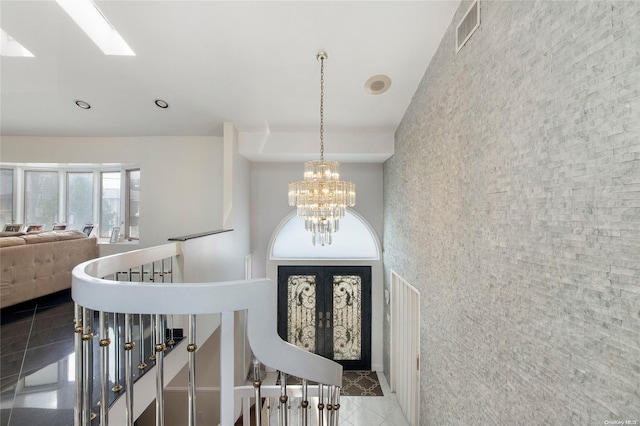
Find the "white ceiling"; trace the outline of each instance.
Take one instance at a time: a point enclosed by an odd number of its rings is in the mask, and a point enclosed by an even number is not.
[[[317,132],[319,121],[319,64],[316,53],[322,49],[330,55],[325,65],[325,129],[328,134],[393,134],[402,117],[460,1],[153,1],[95,1],[101,10],[137,55],[133,57],[104,55],[54,1],[0,1],[0,27],[31,51],[36,58],[1,57],[1,135],[58,136],[95,136],[222,135],[222,122],[233,122],[242,133],[265,134]],[[393,80],[388,93],[372,96],[363,88],[367,79],[378,74],[388,75]],[[92,104],[91,110],[82,110],[73,103],[77,98]],[[155,98],[167,101],[171,107],[162,110],[154,105]],[[352,151],[367,150],[359,146]]]

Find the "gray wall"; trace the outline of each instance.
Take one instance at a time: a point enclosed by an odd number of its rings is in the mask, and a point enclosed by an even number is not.
[[[640,2],[486,2],[482,2],[482,24],[466,46],[455,56],[453,29],[470,4],[463,2],[430,65],[396,134],[395,155],[384,164],[384,223],[385,280],[391,268],[421,291],[421,424],[605,424],[606,420],[640,420]],[[385,367],[389,366],[388,326],[386,330]]]

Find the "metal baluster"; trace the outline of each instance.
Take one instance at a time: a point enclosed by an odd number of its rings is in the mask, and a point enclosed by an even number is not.
[[[155,361],[156,359],[155,349],[156,343],[156,316],[154,315],[150,315],[150,325],[151,331],[150,336],[151,344],[150,342],[151,348],[151,355],[149,356],[149,360],[151,361]]]
[[[267,420],[267,424],[271,425],[271,412],[272,402],[272,398],[267,398],[266,413]]]
[[[174,328],[173,323],[174,319],[173,315],[169,315],[169,321],[170,337],[168,342],[168,346],[173,347],[175,344],[174,332]],[[153,264],[155,271],[155,261]],[[164,278],[163,281],[164,283]]]
[[[340,400],[340,396],[341,388],[336,386],[336,390],[334,398],[334,416],[335,414],[334,420],[334,424],[335,426],[339,425],[339,418]]]
[[[132,322],[132,314],[126,313],[125,316],[125,326],[124,330],[125,338],[124,348],[125,352],[125,380],[126,414],[127,426],[133,426],[135,419],[133,409],[134,390],[133,387],[133,362],[132,351],[135,346],[135,342],[133,341]]]
[[[318,385],[318,399],[319,397],[318,404],[318,425],[324,425],[324,396],[323,391],[324,385],[320,383]]]
[[[308,407],[309,403],[308,398],[308,383],[306,379],[302,379],[302,399],[301,403],[302,417],[302,426],[308,426],[309,417],[308,419],[309,414]]]
[[[169,327],[169,333],[168,346],[173,347],[175,344],[174,336],[173,319],[173,315],[169,315],[168,317]]]
[[[329,397],[329,404],[328,408],[329,412],[329,425],[333,426],[337,426],[336,419],[337,414],[336,410],[338,409],[337,404],[337,394],[339,390],[338,386],[332,385],[329,392],[330,396]]]
[[[139,361],[138,370],[143,370],[148,366],[145,362],[145,357],[144,326],[144,322],[143,315],[139,313],[139,340],[140,344],[139,355]]]
[[[82,307],[83,328],[82,338],[83,344],[83,363],[82,386],[83,411],[82,416],[82,423],[89,426],[92,418],[91,408],[92,404],[93,372],[93,310]]]
[[[100,349],[100,390],[100,425],[108,425],[109,399],[109,347],[111,343],[108,330],[108,313],[101,311],[99,313],[99,333],[100,339],[99,343]]]
[[[333,386],[327,385],[327,426],[333,426]]]
[[[189,315],[188,341],[189,343],[187,347],[188,355],[188,401],[189,407],[188,418],[189,426],[196,426],[196,361],[195,357],[197,348],[196,339],[196,319],[195,315]]]
[[[261,386],[262,382],[260,372],[260,363],[257,358],[254,357],[253,362],[253,385],[255,393],[255,405],[254,403],[255,411],[255,415],[256,425],[259,426],[262,424],[261,417],[262,406],[261,393]]]
[[[114,366],[115,370],[114,375],[114,385],[112,388],[112,392],[119,392],[122,390],[122,386],[120,382],[121,375],[120,354],[121,346],[120,341],[119,318],[118,313],[114,313],[114,319],[113,323],[115,348],[114,353]]]
[[[164,373],[163,369],[164,351],[166,350],[166,346],[164,342],[164,319],[163,315],[157,314],[155,315],[156,327],[155,331],[156,337],[155,351],[156,355],[156,426],[164,426]]]
[[[164,277],[165,275],[165,259],[163,259],[159,262],[161,262],[160,267],[161,265],[161,270],[159,274],[160,279],[161,277],[161,282],[164,283],[165,281]]]
[[[287,374],[283,372],[280,372],[280,378],[281,394],[279,398],[279,422],[280,426],[288,426],[288,415],[287,404],[288,400],[287,391]]]
[[[113,329],[115,346],[114,351],[114,370],[115,368],[114,377],[114,385],[112,388],[112,392],[120,392],[123,387],[120,381],[121,379],[121,371],[120,352],[122,347],[120,341],[120,334],[118,313],[114,312]],[[126,272],[115,272],[115,280],[120,282],[120,274],[126,274]]]
[[[81,426],[83,417],[82,412],[83,405],[82,400],[82,384],[84,380],[83,377],[83,364],[84,360],[83,353],[83,342],[82,338],[83,330],[83,320],[82,316],[83,308],[77,304],[74,304],[74,332],[75,360],[75,393],[74,416],[74,426]]]

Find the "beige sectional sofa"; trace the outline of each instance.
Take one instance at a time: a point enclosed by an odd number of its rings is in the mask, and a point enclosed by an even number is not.
[[[71,287],[71,271],[77,264],[98,257],[97,237],[88,237],[80,231],[70,231],[57,231],[23,234],[25,233],[0,233],[0,304],[2,308],[56,292]]]

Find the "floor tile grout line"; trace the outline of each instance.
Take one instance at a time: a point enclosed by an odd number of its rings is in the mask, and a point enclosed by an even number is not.
[[[20,380],[22,377],[27,352],[29,345],[29,343],[35,322],[37,311],[38,305],[36,304],[33,311],[33,314],[29,331],[24,349],[22,360],[18,373],[18,377],[14,392],[14,395],[12,404],[8,419],[7,426],[11,425],[11,420],[15,403],[20,386]]]

